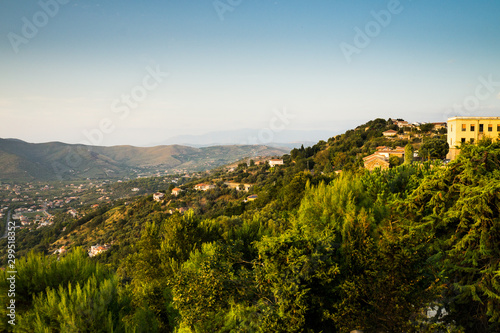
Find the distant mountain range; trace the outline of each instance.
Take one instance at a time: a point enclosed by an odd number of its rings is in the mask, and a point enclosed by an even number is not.
[[[198,148],[180,145],[164,145],[152,147],[117,146],[108,147],[67,144],[59,142],[55,142],[34,144],[15,139],[0,139],[0,180],[20,180],[24,181],[39,180],[72,180],[89,178],[93,179],[100,178],[118,179],[129,177],[134,178],[140,175],[151,175],[161,172],[190,172],[207,170],[245,158],[250,158],[258,156],[280,156],[289,152],[289,149],[272,147],[265,145],[229,145],[204,147]]]
[[[220,145],[263,145],[275,147],[282,147],[290,149],[299,148],[302,144],[305,147],[316,144],[319,140],[331,137],[337,134],[331,131],[319,130],[280,130],[273,131],[269,129],[250,129],[245,129],[231,130],[225,131],[211,132],[199,135],[181,135],[172,137],[158,143],[162,145],[180,144],[195,147],[204,147]]]

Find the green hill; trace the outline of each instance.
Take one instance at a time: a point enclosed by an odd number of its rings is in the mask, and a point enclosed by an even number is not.
[[[222,146],[198,148],[177,145],[150,147],[119,146],[105,147],[66,144],[58,142],[35,144],[13,139],[0,139],[0,180],[12,180],[23,181],[40,180],[113,178],[134,177],[138,175],[151,175],[159,171],[166,171],[179,170],[187,172],[208,170],[234,161],[245,157],[282,155],[288,150],[263,146]]]

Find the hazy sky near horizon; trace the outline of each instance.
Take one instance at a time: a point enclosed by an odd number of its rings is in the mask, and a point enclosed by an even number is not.
[[[500,1],[364,0],[291,0],[283,1],[245,0],[161,0],[140,1],[120,0],[46,0],[36,1],[4,0],[0,3],[0,138],[12,137],[32,142],[61,141],[71,143],[88,142],[101,145],[158,143],[172,136],[242,128],[281,130],[329,130],[336,134],[375,118],[403,118],[410,121],[445,121],[448,116],[500,116]],[[292,115],[284,121],[275,114],[282,111]]]

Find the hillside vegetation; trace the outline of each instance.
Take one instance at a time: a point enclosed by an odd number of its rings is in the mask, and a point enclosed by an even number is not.
[[[182,186],[182,192],[176,196],[168,189],[160,203],[147,196],[130,202],[118,201],[95,210],[89,208],[81,219],[59,218],[52,228],[18,234],[25,255],[16,266],[18,272],[17,323],[15,327],[7,325],[6,309],[2,309],[3,329],[17,331],[170,332],[347,332],[357,329],[366,332],[496,332],[500,330],[500,142],[483,141],[476,145],[465,145],[459,158],[445,165],[438,161],[415,162],[371,172],[360,168],[361,160],[381,145],[404,145],[408,143],[382,137],[381,132],[393,126],[390,121],[375,120],[354,130],[307,148],[296,149],[283,157],[284,165],[270,168],[268,164],[240,163],[234,171],[219,169]],[[83,250],[96,243],[112,245],[108,251],[90,259]],[[0,298],[6,302],[8,285],[5,272],[0,273]],[[200,182],[217,185],[206,192],[195,190],[194,186]],[[252,184],[249,192],[239,191],[226,184]],[[64,245],[71,250],[58,258],[50,253]],[[250,194],[258,195],[254,201],[247,200]],[[39,240],[29,245],[32,236]],[[27,253],[31,247],[40,251]],[[179,208],[189,209],[181,215]]]
[[[242,158],[260,155],[267,156],[281,155],[288,151],[285,149],[273,148],[265,146],[222,146],[199,148],[178,145],[149,147],[118,146],[108,147],[77,145],[73,145],[56,142],[37,144],[27,143],[19,140],[5,139],[0,139],[0,180],[9,181],[57,180],[98,179],[118,179],[128,177],[134,178],[141,174],[147,174],[151,175],[160,172],[182,170],[189,172],[208,170]]]

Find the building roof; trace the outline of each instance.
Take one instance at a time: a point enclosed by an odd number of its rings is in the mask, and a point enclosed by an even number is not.
[[[366,162],[370,160],[376,159],[380,159],[385,161],[386,159],[386,157],[382,155],[380,155],[376,153],[373,154],[365,157],[362,159]]]
[[[202,183],[195,185],[195,187],[215,187],[215,185],[211,184]]]
[[[453,118],[448,118],[447,122],[454,120],[500,120],[500,117],[451,117]]]
[[[377,167],[381,167],[383,169],[388,168],[390,164],[387,157],[375,153],[364,158],[364,167],[369,170],[372,170]]]

